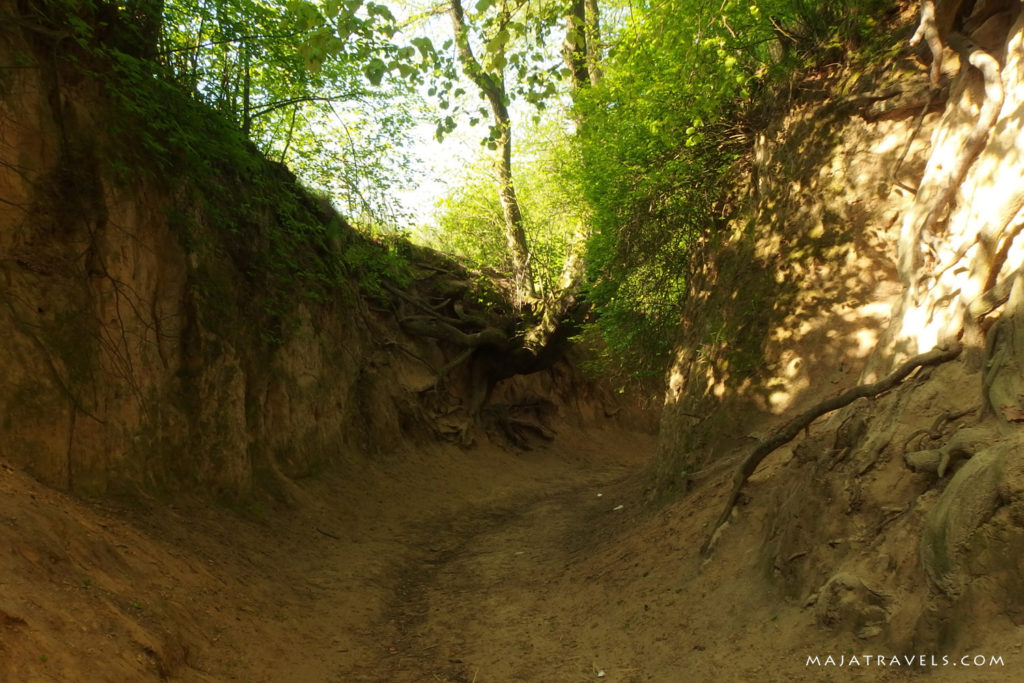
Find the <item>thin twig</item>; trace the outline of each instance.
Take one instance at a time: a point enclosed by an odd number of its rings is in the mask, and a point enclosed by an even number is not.
[[[910,136],[907,141],[901,154],[893,166],[888,178],[890,189],[898,185],[906,188],[906,185],[897,182],[896,177],[923,125],[923,122],[926,114],[931,107],[939,90],[932,87],[927,100],[916,118],[914,127]]]
[[[341,537],[329,532],[325,531],[319,527],[315,527],[316,531],[323,535],[336,540],[342,540]]]

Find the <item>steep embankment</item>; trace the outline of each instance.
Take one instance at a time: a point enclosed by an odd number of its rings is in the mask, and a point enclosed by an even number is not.
[[[50,485],[85,493],[195,485],[231,497],[251,493],[258,478],[268,487],[280,484],[282,472],[297,475],[343,451],[368,445],[363,409],[377,389],[360,375],[373,375],[371,332],[352,283],[324,262],[323,238],[309,227],[332,218],[288,182],[288,173],[258,158],[209,113],[141,78],[114,73],[108,59],[75,46],[71,38],[32,24],[33,16],[6,25],[0,38],[4,63],[25,65],[5,72],[2,91],[0,243],[0,383],[2,387],[0,437],[4,457]],[[330,301],[311,279],[332,277]],[[177,146],[207,144],[209,159]],[[380,422],[396,421],[393,410],[376,415]]]
[[[0,449],[4,458],[52,486],[85,494],[174,491],[193,487],[233,500],[257,493],[290,496],[290,481],[325,466],[394,451],[405,438],[472,437],[479,417],[469,397],[482,386],[462,347],[405,330],[430,301],[431,322],[463,316],[486,325],[502,304],[493,292],[478,290],[473,273],[438,256],[401,244],[377,244],[354,231],[328,205],[305,192],[286,169],[262,158],[231,124],[149,73],[150,65],[104,51],[98,31],[75,34],[81,28],[56,11],[50,26],[42,13],[14,14],[0,34],[0,58],[23,68],[5,70],[0,92],[0,199]],[[582,420],[616,408],[574,377],[567,365],[529,379],[507,382],[493,398],[506,407],[497,422],[543,433],[542,419],[564,405]]]
[[[1017,339],[1020,276],[1019,215],[1021,52],[1021,3],[956,3],[939,3],[940,41],[947,41],[937,86],[904,46],[888,60],[823,74],[797,85],[797,105],[759,137],[731,232],[709,238],[671,383],[655,470],[662,489],[692,491],[676,510],[688,510],[700,499],[721,506],[733,486],[732,473],[755,446],[801,411],[861,381],[875,381],[904,359],[942,344],[964,349],[956,361],[918,373],[878,398],[864,398],[823,420],[768,457],[748,484],[714,544],[704,573],[737,566],[758,567],[769,580],[765,587],[801,606],[825,639],[847,640],[830,652],[934,653],[958,661],[962,653],[1004,654],[1006,669],[987,669],[979,678],[1010,680],[1019,666],[1022,557],[1021,504],[1024,482],[1015,459],[1020,444]],[[941,676],[979,676],[945,667]],[[909,15],[896,36],[913,33]]]

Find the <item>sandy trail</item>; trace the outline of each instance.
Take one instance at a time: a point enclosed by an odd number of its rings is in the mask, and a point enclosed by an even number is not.
[[[556,442],[528,452],[489,447],[468,450],[436,445],[378,460],[339,467],[298,484],[298,508],[263,500],[233,509],[194,499],[148,500],[114,504],[83,502],[48,489],[6,466],[0,474],[0,547],[11,550],[0,555],[0,681],[123,681],[127,680],[268,681],[512,680],[535,664],[534,631],[556,627],[558,608],[542,603],[544,592],[588,536],[591,515],[615,516],[611,495],[596,496],[605,486],[637,472],[654,447],[650,436],[609,432],[564,432]],[[564,658],[565,643],[550,644]]]
[[[766,474],[752,481],[753,500],[707,562],[696,553],[730,483],[728,468],[673,505],[644,507],[641,472],[654,447],[653,437],[622,431],[582,432],[563,429],[556,441],[528,453],[487,446],[471,450],[434,445],[375,461],[363,460],[297,483],[297,507],[266,501],[233,508],[192,500],[89,504],[52,491],[7,467],[0,468],[0,682],[182,681],[448,683],[707,681],[902,681],[928,674],[929,680],[1016,681],[1017,668],[979,670],[833,669],[806,666],[807,656],[868,652],[872,643],[821,628],[802,596],[787,596],[772,568],[758,565],[758,546],[768,529]],[[1016,633],[991,641],[1010,658],[1019,657],[1022,646]]]
[[[569,621],[582,606],[572,604],[575,593],[562,590],[571,567],[591,549],[603,531],[603,518],[620,514],[614,493],[622,490],[629,477],[616,469],[590,472],[566,481],[552,482],[552,491],[524,491],[512,499],[465,511],[427,527],[408,540],[413,553],[397,574],[395,598],[389,610],[394,637],[387,679],[398,681],[471,681],[594,680],[600,669]]]

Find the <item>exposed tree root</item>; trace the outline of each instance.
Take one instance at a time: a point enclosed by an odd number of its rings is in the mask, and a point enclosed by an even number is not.
[[[1024,275],[1024,265],[1009,273],[1005,278],[999,281],[969,304],[967,308],[969,319],[976,320],[989,314],[1008,301],[1013,285],[1018,278]]]
[[[985,97],[976,122],[962,145],[962,151],[947,171],[936,194],[912,229],[911,241],[917,243],[923,236],[927,236],[943,216],[972,165],[984,147],[990,132],[997,120],[1005,97],[998,62],[990,55],[968,39],[958,34],[949,34],[950,45],[959,52],[966,63],[970,63],[982,74],[985,85]],[[916,274],[907,278],[914,291],[923,278],[923,274]],[[905,257],[911,259],[911,263],[901,263],[901,271],[916,270],[909,268],[914,258],[914,251],[908,251]]]
[[[977,408],[971,408],[960,411],[945,411],[935,419],[931,427],[917,430],[905,439],[903,449],[905,453],[910,444],[918,437],[926,435],[933,441],[939,441],[943,436],[941,429],[947,422],[958,419],[978,410]]]
[[[908,467],[916,472],[927,471],[936,473],[937,477],[941,479],[957,459],[972,457],[984,445],[990,445],[992,434],[990,430],[982,428],[964,428],[954,433],[943,446],[933,449],[915,451],[904,454],[904,461]]]
[[[515,405],[497,404],[488,407],[487,412],[491,414],[507,439],[516,447],[523,450],[531,450],[530,442],[525,435],[531,432],[546,441],[554,441],[555,433],[536,420],[513,416],[512,409],[532,408],[537,409],[541,407],[540,402],[516,404]]]
[[[486,409],[489,424],[518,448],[529,449],[531,439],[554,439],[554,434],[535,419],[510,414],[508,407],[488,405],[494,389],[502,381],[518,375],[527,375],[551,368],[567,351],[590,306],[570,286],[559,295],[518,310],[508,302],[508,293],[482,295],[479,291],[453,286],[469,280],[470,273],[417,262],[417,266],[427,268],[432,273],[419,279],[407,291],[386,283],[381,286],[391,295],[392,314],[406,336],[436,340],[447,359],[443,365],[427,361],[397,342],[391,342],[432,371],[434,377],[419,388],[423,399],[435,404],[456,403],[465,420],[457,424],[446,418],[451,411],[434,417],[446,419],[434,425],[438,434],[454,439],[463,446],[471,446]],[[445,384],[457,373],[467,386],[454,393],[445,390]],[[500,292],[504,292],[491,273],[481,273]]]
[[[421,311],[428,316],[453,324],[460,324],[460,320],[443,315],[438,312],[451,299],[446,299],[442,304],[433,306],[401,290],[386,283],[382,283],[382,288],[392,294],[409,303]],[[406,319],[416,317],[414,316],[406,316]]]
[[[729,518],[743,486],[759,465],[767,456],[794,438],[820,416],[843,407],[860,398],[874,397],[893,388],[919,367],[938,365],[954,359],[962,352],[962,345],[954,341],[909,359],[887,376],[876,382],[855,387],[838,396],[822,401],[790,421],[771,437],[760,444],[741,464],[734,476],[734,483],[723,510],[711,530],[707,539],[701,548],[701,554],[707,557],[717,531]]]
[[[929,92],[928,98],[921,107],[919,112],[916,117],[912,131],[902,151],[900,156],[892,167],[887,178],[887,184],[890,189],[898,184],[898,175],[907,156],[924,123],[925,116],[932,107],[937,97],[939,91],[933,88]]]
[[[989,273],[984,286],[986,291],[994,289],[998,283],[998,277],[1009,256],[1010,251],[1017,237],[1024,229],[1024,200],[1020,200],[1013,205],[1013,215],[1001,228],[996,234],[1000,240],[1000,244],[989,264]]]
[[[928,46],[932,60],[930,76],[933,87],[938,87],[941,73],[943,46],[943,41],[953,25],[963,0],[923,0],[919,26],[910,41],[910,46],[915,46],[923,42]]]
[[[451,343],[462,348],[476,348],[487,347],[499,350],[507,349],[510,341],[507,334],[495,328],[488,328],[478,332],[470,333],[465,332],[439,318],[423,316],[413,316],[400,321],[403,329],[411,334],[443,340]]]

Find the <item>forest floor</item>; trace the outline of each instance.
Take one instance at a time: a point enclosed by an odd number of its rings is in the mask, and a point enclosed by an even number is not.
[[[891,655],[853,637],[822,630],[800,597],[785,598],[768,568],[756,566],[757,509],[748,505],[754,523],[727,529],[732,537],[708,562],[697,551],[729,485],[730,467],[713,474],[690,495],[671,505],[646,506],[641,473],[654,448],[653,436],[619,430],[588,432],[562,429],[556,441],[526,452],[487,446],[469,450],[435,445],[347,469],[337,468],[299,483],[299,505],[254,504],[238,509],[195,500],[88,503],[60,494],[0,464],[0,681],[290,681],[471,682],[899,680],[1022,680],[1020,643],[1001,641],[1006,666],[975,669],[807,665],[810,656]]]

